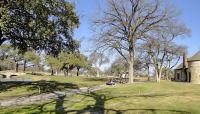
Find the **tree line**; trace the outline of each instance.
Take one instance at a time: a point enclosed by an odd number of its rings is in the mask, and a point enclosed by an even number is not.
[[[33,74],[37,72],[38,71],[44,71],[45,67],[49,67],[50,71],[51,71],[51,75],[54,75],[55,72],[56,74],[63,69],[65,76],[68,76],[68,72],[74,69],[75,67],[77,70],[77,76],[79,76],[79,70],[81,69],[90,70],[91,65],[89,63],[86,56],[83,55],[79,53],[70,53],[62,52],[57,56],[59,57],[55,57],[51,55],[47,55],[37,52],[33,50],[26,51],[24,54],[20,53],[21,52],[17,49],[15,49],[10,45],[4,44],[0,46],[0,61],[1,63],[0,70],[11,70],[15,69],[16,73],[17,71],[18,73],[20,66],[24,73],[28,67],[30,71],[30,67],[31,69]]]

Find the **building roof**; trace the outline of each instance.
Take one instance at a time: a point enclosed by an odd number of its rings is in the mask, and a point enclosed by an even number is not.
[[[197,53],[188,59],[188,61],[200,61],[200,51],[197,52]]]
[[[188,57],[188,62],[195,61],[200,61],[200,52],[199,50],[196,54],[189,58]],[[176,70],[181,69],[183,68],[183,63],[179,64],[175,69],[178,69]]]

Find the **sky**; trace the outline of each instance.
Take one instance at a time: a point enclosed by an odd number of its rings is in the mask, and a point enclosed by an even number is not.
[[[181,38],[176,41],[178,44],[182,44],[187,46],[188,48],[188,52],[189,56],[191,56],[196,53],[196,52],[200,50],[200,28],[199,30],[200,24],[200,0],[173,0],[174,4],[181,12],[180,20],[184,23],[185,23],[187,27],[191,29],[191,37],[189,37]]]
[[[177,44],[186,45],[188,48],[188,56],[191,56],[200,50],[200,28],[199,30],[200,24],[200,0],[170,0],[177,8],[181,13],[180,17],[180,21],[186,24],[187,27],[191,29],[191,36],[189,37],[187,37],[176,39]],[[98,10],[104,8],[106,4],[106,0],[71,0],[74,4],[75,2],[76,10],[76,11],[80,18],[80,24],[79,28],[75,30],[74,35],[75,38],[80,40],[81,42],[81,52],[85,54],[88,54],[88,51],[92,48],[90,44],[91,44],[90,38],[91,39],[92,38],[92,34],[93,34],[91,29],[91,19],[98,15]]]

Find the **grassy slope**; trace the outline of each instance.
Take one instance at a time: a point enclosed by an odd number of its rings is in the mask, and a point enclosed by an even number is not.
[[[17,78],[24,79],[30,79],[34,81],[38,81],[37,83],[44,83],[39,81],[45,80],[47,82],[44,82],[50,85],[42,85],[44,89],[50,89],[51,89],[52,85],[53,87],[52,90],[48,90],[49,92],[53,91],[53,89],[63,91],[70,89],[78,88],[83,87],[90,87],[99,85],[104,84],[105,84],[106,80],[106,79],[101,78],[97,79],[92,78],[76,77],[66,77],[68,78],[61,76],[45,76],[47,75],[42,76],[24,75],[26,76],[21,76]],[[5,99],[7,99],[13,97],[25,96],[27,95],[38,94],[38,90],[37,86],[33,86],[27,85],[26,86],[17,84],[13,86],[11,84],[10,87],[7,87],[8,89],[3,90],[3,88],[0,84],[1,88],[0,95],[0,100]],[[54,87],[55,84],[56,87]],[[73,88],[72,86],[73,83]],[[46,92],[45,90],[43,91]]]
[[[67,97],[62,105],[67,113],[86,113],[89,111],[104,113],[109,113],[120,114],[124,113],[131,114],[185,114],[200,114],[200,89],[199,85],[188,84],[184,83],[163,82],[159,84],[153,83],[144,83],[129,85],[119,85],[101,90],[95,93],[78,95],[74,95],[70,97]],[[56,101],[50,101],[46,103],[39,105],[33,105],[22,107],[0,109],[2,113],[13,113],[17,114],[17,113],[21,114],[30,113],[50,113],[55,111]]]

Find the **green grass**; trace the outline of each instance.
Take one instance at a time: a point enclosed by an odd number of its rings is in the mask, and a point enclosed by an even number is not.
[[[104,83],[108,80],[105,78],[90,78],[92,77],[88,78],[83,76],[76,77],[78,76],[71,77],[57,76],[51,76],[43,74],[41,75],[29,75],[31,74],[27,75],[20,76],[17,78],[24,79],[31,79],[33,81],[39,81],[43,80],[50,81],[55,81],[61,83],[71,83],[75,84],[80,87],[90,87],[99,85],[104,84],[106,84]]]
[[[8,99],[13,97],[17,97],[31,95],[35,93],[37,93],[37,91],[35,90],[31,90],[27,89],[31,86],[23,86],[21,87],[13,87],[5,91],[1,92],[0,93],[0,100]]]
[[[106,113],[113,114],[200,114],[200,87],[199,85],[183,83],[169,82],[161,82],[160,84],[154,83],[142,83],[112,86],[106,88],[102,90],[97,91],[96,93],[84,94],[75,95],[65,98],[63,103],[59,104],[64,108],[65,112],[71,114],[95,112],[103,113],[108,114]],[[50,101],[43,104],[37,104],[26,106],[20,107],[4,108],[0,109],[1,113],[10,114],[8,113],[23,114],[40,113],[42,114],[55,113],[56,103],[59,103],[55,101]]]
[[[48,76],[44,75],[42,76],[24,75],[17,78],[24,79],[30,79],[34,81],[33,85],[21,83],[9,83],[1,84],[0,87],[0,100],[7,99],[14,97],[26,96],[28,95],[39,94],[38,90],[39,86],[41,90],[41,93],[49,93],[55,91],[65,91],[71,89],[76,89],[82,87],[90,87],[105,84],[105,83],[107,79],[103,78],[99,78],[97,79],[93,78],[79,77],[72,77],[54,76]]]

